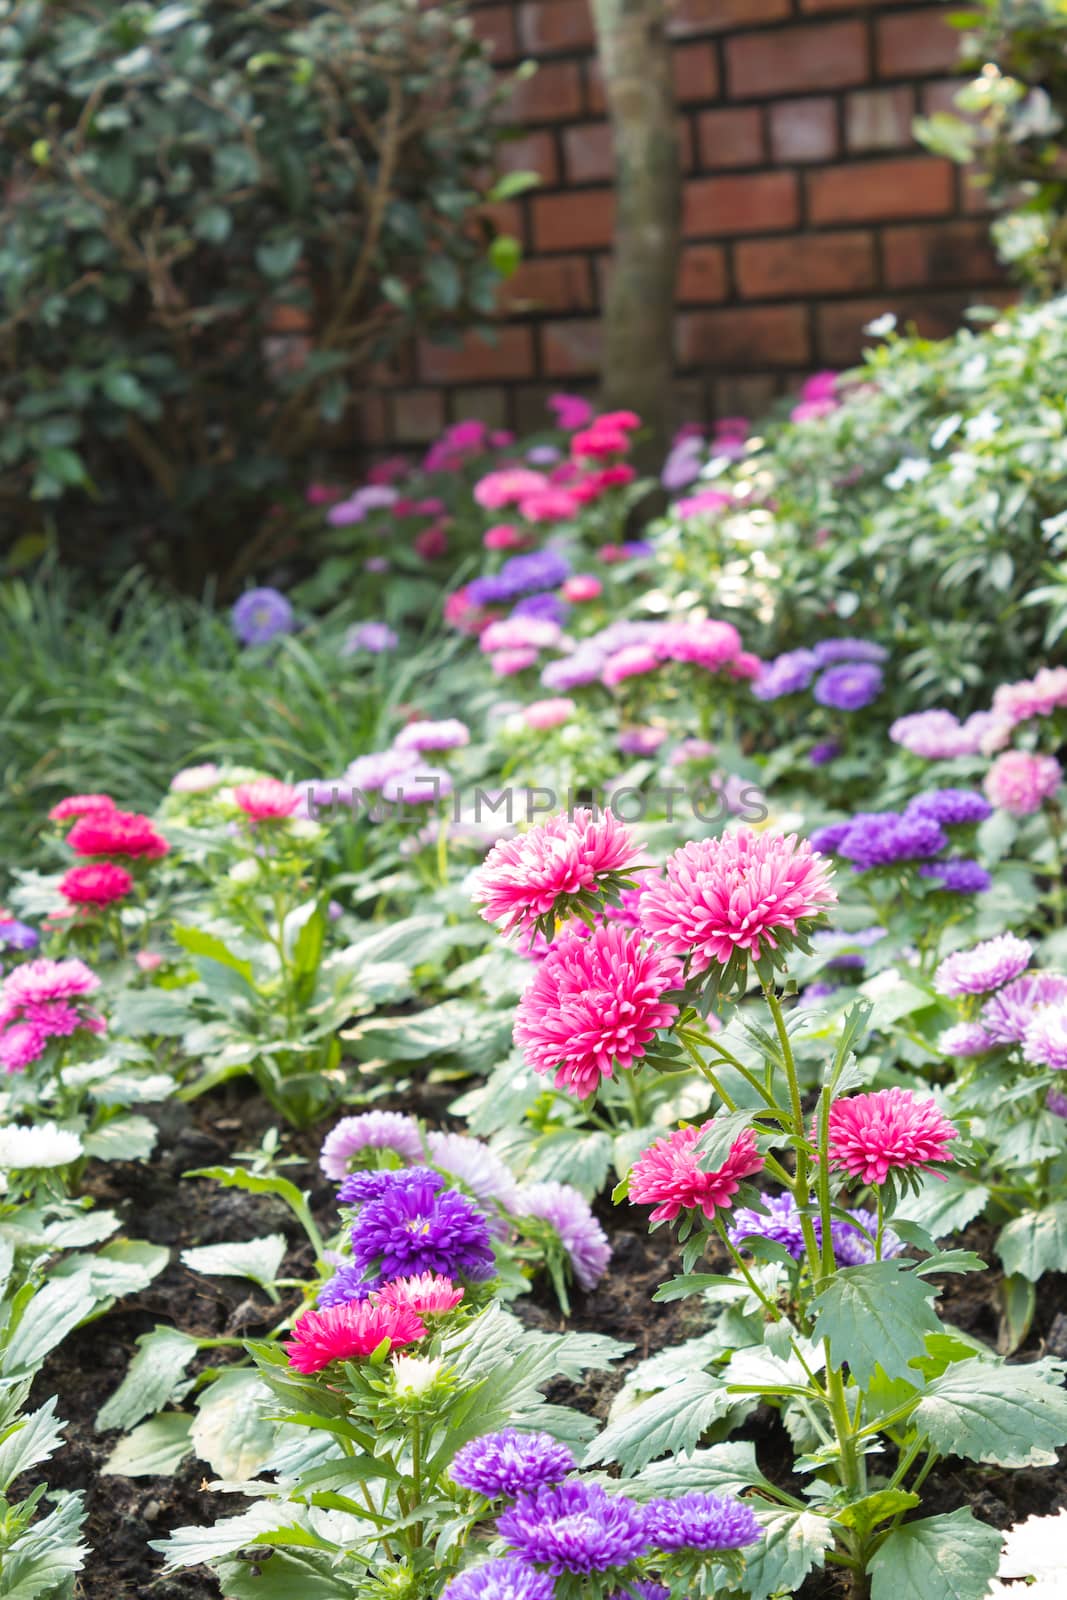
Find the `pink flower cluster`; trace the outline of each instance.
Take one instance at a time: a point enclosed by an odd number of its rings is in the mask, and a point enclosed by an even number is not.
[[[88,857],[118,857],[127,859],[159,860],[169,852],[169,844],[158,832],[150,818],[141,814],[121,812],[112,804],[111,808],[84,812],[67,835],[67,844],[76,854]]]
[[[298,808],[301,798],[299,791],[293,786],[272,778],[264,778],[236,786],[233,792],[234,802],[253,824],[260,822],[272,822],[288,820]]]
[[[953,1160],[949,1145],[958,1135],[958,1130],[945,1118],[932,1098],[921,1099],[908,1089],[894,1088],[842,1098],[832,1103],[829,1112],[829,1153],[830,1165],[867,1184],[883,1184],[892,1170],[933,1171],[935,1176],[944,1177],[934,1170],[935,1164]]]
[[[820,371],[808,378],[801,387],[799,401],[790,412],[790,418],[794,422],[817,421],[833,413],[840,404],[837,392],[838,374],[833,371]]]
[[[641,851],[627,827],[608,810],[600,813],[580,807],[568,815],[557,816],[512,839],[502,839],[494,845],[477,875],[474,899],[486,921],[498,924],[504,934],[523,929],[532,935],[541,919],[567,915],[573,898],[595,896],[621,876],[639,868]]]
[[[669,621],[643,625],[640,638],[623,644],[609,653],[600,674],[600,680],[606,687],[617,687],[631,677],[647,675],[670,662],[695,666],[707,672],[725,671],[735,679],[750,679],[758,673],[760,665],[758,658],[743,650],[740,635],[732,623],[711,619],[692,621]]]
[[[422,1339],[429,1332],[425,1319],[446,1315],[462,1302],[465,1290],[440,1274],[427,1272],[411,1277],[394,1279],[372,1292],[365,1301],[341,1301],[324,1309],[307,1311],[295,1324],[285,1347],[289,1362],[296,1371],[312,1375],[335,1362],[366,1358],[388,1340],[389,1351]]]
[[[100,862],[70,869],[58,884],[59,892],[74,906],[102,909],[128,896],[134,887],[133,877],[126,869],[112,862]]]
[[[19,966],[9,973],[0,987],[0,1064],[7,1073],[20,1072],[42,1056],[50,1038],[68,1037],[82,1028],[97,1034],[106,1030],[105,1020],[86,1009],[86,998],[99,987],[99,978],[83,961],[74,958],[58,961],[42,958]]]
[[[725,1161],[718,1167],[708,1171],[702,1169],[697,1149],[700,1139],[713,1127],[710,1121],[700,1126],[685,1126],[666,1137],[658,1139],[636,1162],[629,1176],[628,1197],[632,1204],[653,1204],[651,1222],[674,1221],[681,1211],[700,1209],[710,1220],[717,1210],[728,1209],[742,1181],[761,1170],[763,1163],[752,1132],[746,1129],[732,1145]]]

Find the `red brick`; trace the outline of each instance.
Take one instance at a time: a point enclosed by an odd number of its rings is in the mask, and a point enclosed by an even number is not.
[[[456,421],[461,420],[477,419],[494,428],[505,428],[508,423],[508,398],[506,389],[498,387],[459,389],[452,396],[450,420]]]
[[[519,54],[512,10],[506,3],[479,8],[471,13],[471,22],[476,38],[491,45],[494,62],[512,61]]]
[[[716,33],[759,23],[783,20],[791,15],[791,0],[676,0],[669,13],[668,32],[677,36]]]
[[[760,174],[728,176],[690,181],[685,185],[683,201],[683,232],[686,237],[708,237],[787,230],[794,226],[798,217],[796,176],[785,172],[769,172]]]
[[[356,428],[361,442],[374,445],[383,444],[393,437],[393,431],[389,425],[384,397],[376,395],[366,395],[360,400],[357,410]]]
[[[530,0],[519,7],[519,31],[523,48],[537,55],[571,51],[591,46],[594,40],[592,21],[587,0]]]
[[[952,209],[954,190],[954,167],[946,160],[929,156],[837,166],[808,175],[809,217],[816,224],[906,219],[912,217],[940,215]]]
[[[541,331],[542,367],[544,375],[554,377],[566,377],[599,372],[603,353],[601,326],[596,319],[575,319],[566,321],[543,323]]]
[[[440,393],[432,390],[397,391],[393,398],[393,422],[397,437],[406,441],[427,442],[435,438],[441,431],[445,422],[443,397]]]
[[[611,190],[602,189],[547,196],[534,196],[533,208],[535,247],[538,253],[603,248],[610,244],[613,238],[615,205]]]
[[[711,100],[717,96],[719,87],[717,62],[710,43],[697,43],[678,47],[674,50],[672,61],[675,92],[680,103]]]
[[[741,242],[735,249],[735,272],[740,294],[745,299],[780,299],[824,293],[853,292],[874,289],[877,280],[873,238],[868,232],[855,231],[782,239]]]
[[[939,9],[926,8],[879,18],[876,24],[876,54],[878,75],[882,77],[903,77],[909,79],[955,67],[960,57],[960,34],[948,25],[945,12]]]
[[[532,330],[527,326],[511,325],[498,330],[495,343],[490,344],[474,335],[467,335],[460,346],[452,347],[420,341],[418,348],[419,371],[422,379],[430,383],[473,383],[511,378],[520,379],[529,376],[533,369]]]
[[[579,116],[582,108],[582,93],[579,66],[574,62],[551,62],[539,66],[537,72],[530,77],[515,81],[505,109],[508,118],[522,124],[566,121]]]
[[[701,166],[713,170],[724,168],[759,165],[764,156],[762,117],[757,107],[702,111],[698,117],[698,136]]]
[[[846,10],[854,11],[862,5],[865,9],[881,5],[894,4],[897,0],[800,0],[800,9],[802,13],[811,14],[820,14]]]
[[[526,241],[525,217],[522,207],[516,200],[483,204],[477,208],[476,217],[490,226],[494,233],[511,235],[525,245]]]
[[[890,228],[883,232],[885,280],[889,286],[909,288],[942,287],[995,283],[1004,277],[984,223],[959,221],[925,226]]]
[[[603,122],[568,127],[563,133],[564,155],[568,182],[578,183],[610,180],[614,173],[614,141],[610,124]]]
[[[780,163],[825,161],[838,153],[837,111],[835,101],[828,97],[811,97],[780,102],[770,107],[770,134],[773,160]]]
[[[532,258],[523,261],[514,275],[504,283],[499,293],[500,305],[513,315],[533,311],[565,312],[591,309],[594,303],[589,263],[584,256]]]
[[[728,284],[724,248],[718,245],[704,244],[686,247],[681,254],[677,284],[677,300],[683,304],[705,304],[719,302],[727,298]]]
[[[906,297],[888,293],[884,298],[842,302],[818,307],[817,316],[819,360],[826,365],[840,368],[856,362],[865,345],[875,341],[863,332],[865,326],[888,311],[896,313],[902,328],[914,324],[921,335],[933,338],[947,337],[957,330],[972,299],[970,292]],[[999,303],[998,292],[988,296],[989,303]]]
[[[559,181],[559,162],[552,133],[547,131],[536,131],[503,142],[497,147],[499,168],[504,172],[535,171],[540,177],[544,185],[553,186]]]
[[[964,80],[956,78],[925,84],[921,89],[922,111],[927,115],[945,112],[966,119],[965,115],[954,102],[964,84]]]
[[[915,111],[913,90],[906,87],[860,91],[847,96],[845,113],[847,142],[849,150],[863,152],[892,148],[913,148],[912,119]]]
[[[781,366],[801,366],[810,359],[807,311],[802,305],[741,309],[731,308],[708,312],[683,313],[677,320],[677,350],[680,363],[686,367],[707,366],[717,369],[730,365],[746,368],[756,365]]]
[[[997,209],[991,199],[989,186],[980,168],[973,166],[962,169],[961,188],[961,201],[964,212],[973,215],[987,215]]]
[[[731,97],[773,97],[783,93],[841,87],[867,80],[867,47],[864,26],[858,21],[843,21],[790,28],[767,33],[745,34],[726,40],[728,86]]]

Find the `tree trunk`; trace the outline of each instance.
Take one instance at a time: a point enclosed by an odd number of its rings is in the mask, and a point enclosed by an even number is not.
[[[605,92],[613,130],[616,165],[616,219],[613,261],[603,317],[605,350],[601,394],[606,407],[637,410],[662,446],[671,422],[674,302],[680,227],[681,175],[670,49],[666,38],[666,0],[592,0]]]

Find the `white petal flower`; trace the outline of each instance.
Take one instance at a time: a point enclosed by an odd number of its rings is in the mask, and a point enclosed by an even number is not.
[[[13,1124],[0,1129],[0,1168],[19,1170],[54,1168],[69,1165],[83,1154],[82,1142],[76,1134],[59,1129],[53,1121],[34,1127],[26,1127]]]

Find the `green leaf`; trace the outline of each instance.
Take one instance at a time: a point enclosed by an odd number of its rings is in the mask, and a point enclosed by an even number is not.
[[[511,234],[499,234],[493,238],[488,248],[488,259],[495,272],[503,279],[510,279],[517,271],[521,263],[523,254],[521,242]]]
[[[956,1362],[928,1385],[913,1419],[942,1455],[958,1455],[973,1460],[1012,1467],[1052,1465],[1058,1448],[1067,1441],[1067,1391],[1063,1386],[1063,1365],[1048,1358],[1020,1366],[982,1359]]]
[[[171,1475],[191,1451],[190,1434],[192,1419],[181,1413],[171,1412],[153,1418],[143,1423],[120,1440],[100,1470],[103,1475],[134,1477]]]
[[[640,1401],[617,1418],[610,1418],[605,1428],[593,1441],[586,1455],[586,1464],[616,1461],[630,1474],[637,1471],[658,1456],[692,1449],[712,1422],[725,1415],[736,1402],[718,1379],[704,1373],[695,1373],[666,1390]]]
[[[143,1160],[150,1156],[157,1142],[158,1130],[148,1117],[132,1114],[113,1118],[83,1136],[83,1146],[86,1154],[105,1161],[118,1160],[126,1161]]]
[[[108,1243],[93,1257],[90,1272],[92,1286],[99,1299],[136,1294],[146,1288],[167,1265],[170,1253],[166,1247],[154,1245],[146,1241],[122,1238]]]
[[[1027,1212],[1006,1225],[998,1237],[996,1249],[1007,1274],[1020,1274],[1036,1283],[1046,1271],[1061,1269],[1067,1256],[1067,1200],[1061,1200],[1037,1211]]]
[[[914,1507],[920,1503],[918,1494],[900,1489],[883,1489],[863,1496],[847,1505],[836,1509],[835,1520],[845,1527],[854,1528],[865,1536],[879,1523]]]
[[[193,927],[175,923],[172,928],[175,939],[186,951],[195,956],[205,958],[238,973],[250,987],[254,989],[254,975],[251,963],[246,959],[234,955],[221,938]]]
[[[259,245],[255,253],[256,264],[265,275],[274,279],[282,279],[290,275],[299,261],[304,247],[300,238],[284,238]]]
[[[453,310],[459,305],[462,294],[462,279],[457,265],[450,257],[443,255],[434,255],[429,258],[425,267],[427,285],[433,298],[442,309]]]
[[[186,992],[154,988],[142,991],[130,989],[121,991],[112,1010],[113,1029],[116,1034],[134,1037],[157,1035],[163,1037],[178,1037],[186,1031],[192,1018],[192,999]]]
[[[924,1354],[926,1333],[940,1331],[940,1324],[929,1302],[937,1289],[917,1276],[909,1263],[894,1259],[841,1270],[811,1304],[816,1317],[813,1338],[830,1340],[834,1368],[846,1362],[860,1387],[866,1387],[877,1365],[891,1378],[912,1378],[911,1359]]]
[[[358,1593],[358,1579],[353,1571],[350,1584],[338,1570],[333,1556],[314,1552],[266,1551],[255,1563],[226,1559],[220,1561],[216,1569],[219,1582],[227,1600],[293,1600],[294,1595],[303,1600],[339,1600]]]
[[[0,1438],[0,1495],[6,1496],[12,1481],[31,1467],[48,1460],[62,1443],[61,1424],[55,1418],[56,1397],[52,1396],[35,1412],[20,1414]],[[5,1592],[0,1585],[0,1593]]]
[[[209,1527],[187,1526],[176,1529],[167,1540],[149,1541],[150,1547],[165,1554],[165,1571],[172,1571],[176,1568],[199,1565],[233,1553],[245,1547],[265,1542],[275,1534],[289,1529],[298,1530],[306,1526],[308,1513],[304,1507],[261,1501],[253,1504],[249,1510],[237,1516],[224,1519]]]
[[[541,175],[533,170],[521,170],[505,174],[493,185],[488,197],[492,204],[514,198],[539,186],[542,182]]]
[[[117,370],[105,372],[101,380],[101,386],[106,397],[122,408],[129,409],[138,409],[143,406],[147,397],[144,388],[132,373]]]
[[[276,1408],[273,1398],[257,1372],[249,1369],[235,1369],[224,1373],[202,1393],[190,1438],[196,1455],[207,1462],[220,1478],[234,1482],[244,1481],[258,1472],[273,1451],[276,1437],[276,1424],[268,1419],[268,1413]]]
[[[750,1441],[730,1441],[653,1463],[643,1468],[636,1478],[627,1483],[627,1492],[643,1497],[681,1494],[694,1490],[709,1491],[721,1494],[737,1494],[744,1488],[768,1485],[755,1460],[755,1447]]]
[[[227,1242],[216,1245],[186,1249],[181,1252],[181,1260],[190,1270],[209,1276],[227,1276],[247,1278],[263,1287],[273,1284],[287,1248],[287,1241],[282,1234],[277,1233],[242,1243]]]
[[[172,1327],[159,1326],[137,1340],[138,1349],[122,1382],[97,1413],[95,1427],[101,1431],[116,1428],[129,1429],[147,1415],[158,1410],[178,1396],[186,1369],[199,1349],[196,1340]]]
[[[833,1527],[827,1519],[812,1512],[774,1508],[757,1510],[757,1516],[764,1530],[764,1539],[747,1550],[742,1590],[747,1600],[766,1600],[773,1595],[794,1593],[814,1566],[823,1567],[825,1553],[834,1543]]]
[[[50,1351],[94,1310],[100,1297],[91,1283],[88,1269],[66,1277],[54,1276],[33,1294],[4,1350],[0,1369],[6,1376],[36,1372]]]
[[[233,220],[231,212],[221,205],[208,205],[198,212],[193,225],[193,230],[196,236],[209,243],[216,244],[223,244],[232,233]]]
[[[744,1130],[752,1126],[752,1111],[741,1110],[736,1112],[722,1112],[715,1117],[710,1126],[697,1142],[694,1153],[697,1157],[700,1169],[705,1172],[711,1172],[722,1166],[736,1140]]]
[[[34,1600],[47,1596],[47,1600],[65,1600],[72,1592],[72,1576],[82,1569],[89,1549],[79,1538],[86,1514],[81,1493],[54,1493],[55,1508],[44,1517],[39,1517],[4,1550],[2,1592],[5,1600]]]
[[[959,1232],[983,1210],[989,1199],[989,1189],[959,1174],[949,1173],[942,1182],[932,1175],[925,1176],[918,1192],[905,1194],[896,1208],[895,1216],[920,1223],[935,1239]]]
[[[868,1563],[872,1580],[871,1600],[983,1600],[998,1566],[1004,1536],[997,1530],[977,1521],[969,1509],[963,1508],[953,1513],[907,1523],[892,1531]]]

